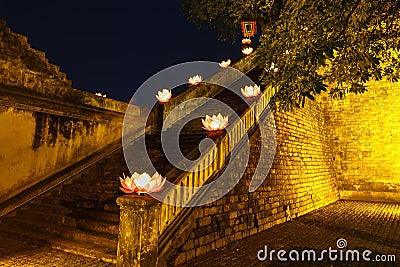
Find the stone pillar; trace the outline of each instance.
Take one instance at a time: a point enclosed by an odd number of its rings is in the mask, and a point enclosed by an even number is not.
[[[120,220],[117,257],[117,267],[124,267],[141,266],[144,267],[152,267],[157,265],[158,255],[159,221],[160,217],[161,203],[149,196],[125,195],[117,199],[117,203],[120,207]]]

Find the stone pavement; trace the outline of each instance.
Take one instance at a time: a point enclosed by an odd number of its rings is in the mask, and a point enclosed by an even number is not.
[[[400,204],[379,203],[350,201],[339,201],[331,205],[277,226],[194,259],[179,267],[188,266],[192,267],[201,266],[213,267],[224,266],[350,266],[400,266]],[[0,236],[0,266],[66,266],[70,267],[77,266],[113,266],[112,264],[52,249],[45,246],[33,246]],[[318,258],[321,251],[330,247],[334,250],[338,250],[337,243],[338,239],[345,239],[348,245],[342,249],[344,260],[346,256],[346,249],[360,250],[360,259],[363,251],[368,250],[374,251],[369,257],[372,261],[377,255],[396,255],[397,262],[370,262],[332,261],[326,260],[328,254],[324,253],[325,261],[316,262],[297,262],[289,261],[285,263],[277,262],[277,252],[273,253],[273,262],[268,259],[261,261],[257,259],[257,253],[267,245],[268,257],[271,250],[285,249],[288,253],[283,256],[287,258],[290,250],[297,250],[301,254],[304,249],[315,250]],[[259,257],[265,257],[262,252]]]
[[[331,205],[295,219],[289,222],[276,226],[252,236],[206,254],[190,261],[179,267],[188,266],[192,267],[201,266],[290,266],[400,266],[400,204],[379,203],[350,201],[339,201]],[[321,255],[320,252],[325,249],[338,250],[337,243],[339,239],[346,239],[347,247],[343,248],[343,259],[346,259],[346,249],[360,251],[360,262],[352,262],[351,254],[347,254],[349,261],[329,261],[327,252],[324,256],[325,260],[312,262],[304,261],[290,261],[288,254],[291,250],[298,250],[301,259],[301,252],[306,249],[316,251],[317,258]],[[258,260],[257,255],[258,251],[263,249],[267,245],[268,257],[271,250],[275,250],[272,263],[268,258],[264,261]],[[396,255],[397,262],[372,262],[376,255],[390,255]],[[277,261],[277,253],[281,248],[287,252],[283,257],[289,259],[285,263]],[[368,262],[362,261],[362,252],[366,250],[374,251],[371,255],[365,255],[372,260]],[[260,258],[264,257],[264,253],[260,253]],[[308,254],[304,254],[307,260]],[[294,251],[292,256],[296,256]]]
[[[84,267],[89,266],[100,267],[111,266],[115,266],[115,265],[96,259],[81,256],[50,248],[46,246],[37,246],[7,238],[6,236],[0,235],[0,267],[6,266],[15,267],[21,266],[32,267],[50,267],[67,266],[69,267],[80,266]]]

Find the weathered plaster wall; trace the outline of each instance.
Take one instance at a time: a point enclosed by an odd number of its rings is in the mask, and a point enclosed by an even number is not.
[[[5,26],[5,22],[0,19],[0,190],[0,203],[21,192],[27,188],[82,159],[111,143],[121,138],[122,124],[126,109],[128,104],[74,89],[64,73],[60,72],[58,67],[49,63],[44,53],[31,48],[26,37],[13,32]],[[141,117],[141,108],[135,106],[132,110],[132,115],[138,125],[145,122]]]
[[[397,94],[400,89],[400,83],[393,83],[380,81],[368,83],[368,91],[360,95],[349,94],[342,100],[334,100],[324,95],[322,99],[328,135],[331,144],[337,176],[340,182],[339,186],[341,198],[346,199],[355,199],[385,201],[400,201],[400,99]]]
[[[252,136],[250,140],[251,149],[249,162],[243,160],[242,164],[246,165],[246,171],[239,182],[232,191],[222,198],[210,204],[195,209],[192,214],[179,231],[185,234],[185,227],[189,231],[187,240],[181,235],[170,241],[170,251],[164,255],[165,259],[178,263],[184,262],[202,254],[259,232],[289,219],[289,212],[284,211],[288,208],[293,219],[318,208],[337,201],[339,196],[328,139],[326,133],[324,119],[320,110],[315,102],[307,102],[307,107],[283,114],[279,113],[274,115],[277,131],[277,150],[271,170],[265,169],[266,178],[262,185],[253,193],[248,192],[249,185],[258,161],[258,155],[261,146],[260,137],[257,133]]]
[[[121,137],[121,120],[99,121],[92,119],[80,119],[64,115],[58,115],[31,110],[7,106],[0,106],[0,139],[2,144],[0,151],[0,202],[1,202],[42,180],[91,154],[99,149]]]

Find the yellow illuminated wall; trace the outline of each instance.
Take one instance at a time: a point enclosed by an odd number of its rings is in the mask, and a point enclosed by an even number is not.
[[[339,184],[341,199],[355,199],[400,201],[400,99],[399,95],[400,83],[392,83],[384,81],[368,83],[368,91],[360,95],[349,94],[342,100],[333,100],[326,96],[320,97],[320,102],[323,107],[328,136],[330,143]]]

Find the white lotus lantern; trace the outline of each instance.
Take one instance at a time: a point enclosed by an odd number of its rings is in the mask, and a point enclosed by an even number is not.
[[[211,117],[207,115],[205,119],[202,119],[203,129],[207,130],[208,131],[216,131],[225,129],[228,124],[228,116],[222,116],[219,112],[218,115],[214,115]]]
[[[197,76],[190,77],[189,80],[188,80],[191,85],[196,85],[202,82],[202,77],[199,75],[195,75]]]
[[[226,61],[222,61],[220,64],[219,62],[219,66],[223,68],[227,68],[231,63],[231,60],[229,59]]]
[[[261,93],[260,88],[258,85],[253,85],[255,86],[245,86],[245,88],[241,88],[241,91],[244,97],[245,96],[247,98],[258,96]]]
[[[251,39],[249,38],[244,38],[243,40],[242,38],[242,43],[243,45],[247,44],[251,44]]]
[[[243,54],[245,55],[249,55],[253,52],[253,48],[251,47],[246,47],[248,48],[244,48],[242,51]]]
[[[171,99],[172,95],[171,91],[167,89],[163,89],[162,91],[158,91],[158,95],[157,93],[156,98],[157,98],[159,102],[164,103],[168,102]]]
[[[163,187],[165,182],[165,178],[164,178],[157,172],[151,177],[146,173],[139,174],[135,172],[131,177],[123,175],[123,178],[119,177],[122,187],[119,188],[124,192],[128,194],[134,193],[141,194],[157,192],[161,191]]]
[[[102,97],[106,97],[106,94],[102,95],[102,94],[98,92],[94,95]]]

